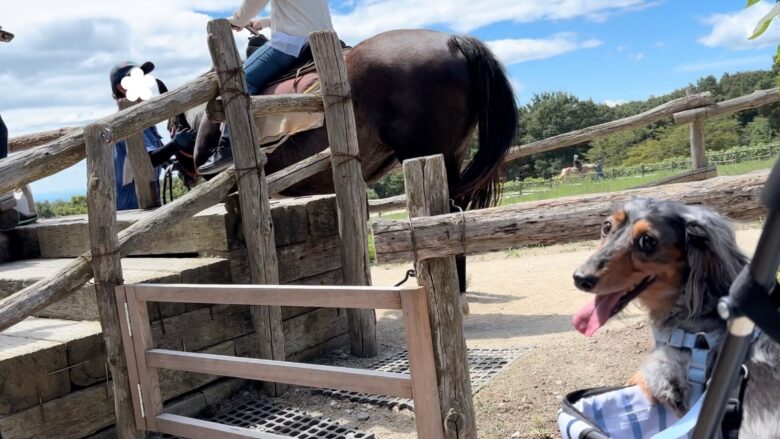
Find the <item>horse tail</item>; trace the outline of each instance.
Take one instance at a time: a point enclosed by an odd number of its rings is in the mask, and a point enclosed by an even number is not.
[[[465,57],[469,70],[471,87],[468,104],[474,109],[478,125],[478,151],[461,175],[453,194],[456,201],[461,207],[481,208],[495,206],[499,200],[501,191],[499,170],[508,151],[515,137],[517,124],[517,106],[512,88],[501,64],[486,45],[475,38],[464,36],[452,36],[448,42],[448,46],[457,48]]]

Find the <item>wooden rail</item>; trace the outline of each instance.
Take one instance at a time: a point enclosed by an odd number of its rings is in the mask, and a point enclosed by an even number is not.
[[[690,123],[698,120],[716,117],[766,105],[773,103],[780,102],[780,88],[776,87],[771,89],[758,90],[750,94],[705,106],[675,113],[673,117],[676,124]]]
[[[158,368],[256,380],[394,396],[413,399],[418,436],[422,438],[444,439],[444,426],[437,384],[442,368],[435,363],[425,288],[289,287],[254,285],[224,287],[219,286],[160,285],[121,285],[115,289],[117,311],[120,319],[124,348],[130,373],[131,387],[139,389],[138,395],[133,395],[133,408],[136,424],[141,430],[193,437],[285,437],[274,435],[258,435],[253,431],[164,413],[159,396]],[[307,364],[160,349],[154,349],[147,307],[147,301],[166,301],[212,303],[225,303],[229,298],[231,304],[244,305],[325,306],[329,307],[360,306],[384,307],[401,308],[404,312],[410,367],[409,374],[382,372],[350,368]]]
[[[403,194],[397,196],[380,199],[368,200],[370,213],[382,213],[390,211],[401,210],[406,209],[406,196]]]
[[[651,197],[678,201],[689,204],[704,204],[733,219],[757,219],[767,214],[759,197],[768,175],[767,171],[738,176],[719,177],[708,180],[626,191],[579,196],[525,203],[460,213],[414,218],[409,222],[376,219],[372,227],[377,258],[380,263],[420,260],[464,253],[474,254],[508,249],[514,247],[597,239],[603,218],[613,210],[616,203],[624,202],[636,197]],[[415,232],[412,241],[410,226]]]
[[[324,111],[324,107],[322,96],[317,94],[292,94],[288,95],[251,96],[251,110],[252,114],[255,118],[271,114],[279,113],[308,112],[320,112]],[[209,120],[220,122],[225,120],[224,106],[222,100],[215,100],[208,103],[206,109],[207,116]]]
[[[505,162],[513,161],[520,158],[544,152],[552,151],[574,145],[605,136],[621,131],[645,125],[652,122],[672,116],[678,112],[708,105],[713,102],[711,93],[704,92],[697,94],[683,97],[672,100],[647,111],[636,115],[558,135],[531,143],[527,145],[513,147],[505,158]]]
[[[182,113],[187,110],[215,98],[218,92],[218,85],[214,73],[208,73],[181,87],[132,107],[103,118],[98,121],[111,129],[115,139],[121,139],[155,124]],[[84,139],[84,128],[77,128],[65,136],[44,145],[9,156],[0,162],[0,193],[4,193],[72,166],[85,158]]]
[[[136,295],[139,300],[178,303],[197,303],[228,304],[241,303],[254,306],[264,304],[274,306],[302,306],[342,308],[402,309],[397,288],[346,286],[316,286],[244,285],[187,285],[184,289],[179,285],[156,284],[151,289],[141,285],[136,286]]]
[[[10,138],[8,146],[10,153],[15,153],[36,147],[58,139],[78,129],[73,127],[66,127],[53,130],[17,136]]]
[[[712,103],[712,98],[709,92],[694,94],[672,100],[640,114],[558,135],[525,145],[512,147],[504,160],[505,163],[540,153],[558,150],[569,146],[603,137],[625,130],[641,126],[672,116],[675,124],[691,123],[690,133],[692,164],[693,170],[706,167],[706,163],[703,133],[703,121],[707,119],[780,102],[780,87],[769,89],[759,90],[747,95],[716,103]],[[403,194],[395,197],[369,201],[372,213],[380,213],[388,211],[402,209]]]

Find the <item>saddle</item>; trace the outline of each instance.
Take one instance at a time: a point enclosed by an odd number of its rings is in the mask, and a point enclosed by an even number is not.
[[[324,116],[323,112],[307,113],[298,112],[267,115],[256,118],[256,124],[260,138],[261,148],[267,153],[271,153],[291,136],[295,134],[319,128],[324,125]],[[320,91],[317,73],[310,46],[306,45],[303,50],[299,61],[286,73],[272,82],[263,90],[262,95],[302,94],[318,93]],[[345,43],[341,42],[343,53],[346,56],[350,49]]]

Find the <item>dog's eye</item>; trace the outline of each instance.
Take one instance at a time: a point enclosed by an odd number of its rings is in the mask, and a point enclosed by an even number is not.
[[[609,234],[611,230],[612,226],[611,222],[607,221],[603,223],[601,233],[602,231],[602,236],[605,236]]]
[[[649,254],[655,252],[657,245],[657,239],[647,234],[643,234],[638,241],[638,245],[639,249],[645,253]]]

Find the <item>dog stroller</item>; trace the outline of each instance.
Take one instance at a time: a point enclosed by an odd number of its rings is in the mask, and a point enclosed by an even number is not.
[[[705,364],[704,370],[692,366],[688,372],[688,380],[694,389],[700,387],[689,402],[690,410],[681,418],[665,406],[651,404],[636,386],[588,389],[572,392],[566,396],[559,411],[558,422],[562,437],[566,439],[667,439],[692,437],[693,439],[736,438],[739,430],[742,394],[747,377],[742,374],[750,346],[760,331],[780,344],[780,311],[778,307],[780,292],[776,278],[780,264],[780,161],[777,161],[765,185],[763,200],[769,212],[752,261],[746,266],[731,286],[728,296],[721,299],[718,308],[719,315],[728,322],[728,330],[725,340],[715,340],[705,334],[678,333],[655,340],[683,349],[691,349],[693,366]],[[700,348],[711,348],[705,354]],[[702,386],[707,383],[706,392]]]

